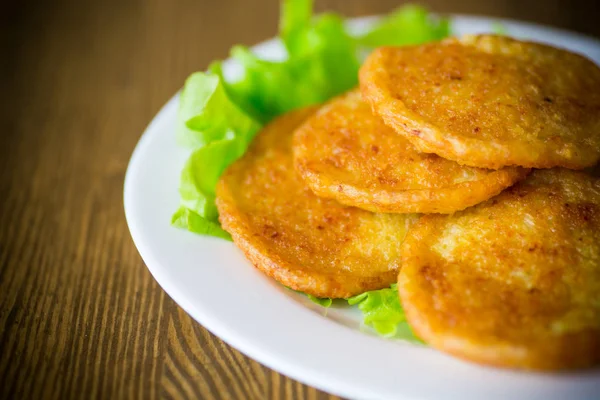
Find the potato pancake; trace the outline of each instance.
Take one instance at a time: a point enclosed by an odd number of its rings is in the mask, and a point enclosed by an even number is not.
[[[376,214],[356,208],[344,206],[333,200],[319,198],[306,187],[293,167],[292,143],[293,131],[316,109],[310,108],[290,113],[276,119],[259,133],[244,156],[229,167],[219,181],[217,188],[217,204],[223,228],[231,234],[235,243],[257,268],[286,286],[319,297],[344,298],[366,291],[388,287],[395,282],[400,264],[400,246],[408,229],[418,217],[410,214]]]
[[[422,152],[434,153],[464,165],[496,169],[506,166],[548,168],[560,166],[578,170],[593,165],[600,159],[600,68],[585,57],[546,45],[491,35],[469,35],[460,39],[452,38],[440,42],[408,47],[385,47],[375,50],[368,58],[360,70],[360,85],[364,97],[387,124],[406,137]]]
[[[380,117],[374,115],[369,105],[362,100],[360,92],[355,90],[333,99],[305,122],[295,133],[293,149],[296,168],[308,186],[319,196],[334,199],[344,204],[376,212],[403,213],[451,213],[477,204],[494,196],[526,176],[528,170],[512,167],[494,170],[463,166],[433,154],[421,153],[406,139],[384,124]]]
[[[411,326],[421,338],[435,348],[472,361],[506,367],[549,370],[589,367],[600,363],[600,180],[583,173],[558,168],[535,171],[526,179],[486,202],[452,215],[426,215],[413,227],[402,245],[402,269],[399,276],[399,293]]]

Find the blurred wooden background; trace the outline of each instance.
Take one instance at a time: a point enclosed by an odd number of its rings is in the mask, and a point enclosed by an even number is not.
[[[319,399],[334,397],[297,383],[266,368],[230,348],[191,320],[156,284],[142,262],[130,238],[124,218],[122,200],[123,179],[128,159],[141,133],[156,112],[179,89],[188,73],[205,68],[211,59],[226,57],[231,44],[252,44],[275,35],[278,16],[277,0],[122,0],[56,1],[4,2],[0,7],[1,85],[3,102],[0,108],[0,398],[109,399],[152,398]],[[474,0],[435,0],[420,2],[439,12],[454,12],[509,17],[553,25],[600,37],[598,1]],[[353,16],[386,12],[402,3],[394,0],[317,0],[318,10],[332,9]]]

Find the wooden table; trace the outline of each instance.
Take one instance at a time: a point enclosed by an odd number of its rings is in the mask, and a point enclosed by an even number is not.
[[[317,399],[333,397],[273,372],[224,344],[185,314],[158,286],[144,265],[131,241],[124,217],[122,199],[123,180],[129,156],[147,123],[192,71],[204,69],[212,59],[225,57],[232,43],[254,44],[275,34],[278,15],[277,0],[195,0],[80,1],[14,2],[0,7],[0,33],[3,105],[0,112],[0,398],[104,399],[155,398]],[[428,2],[435,10],[512,17],[565,27],[600,36],[597,5],[590,1],[547,1],[538,6],[537,0],[441,0]],[[318,9],[334,9],[352,16],[385,12],[399,4],[394,0],[319,0]]]

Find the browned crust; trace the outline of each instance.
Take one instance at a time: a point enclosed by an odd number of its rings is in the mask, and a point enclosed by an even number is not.
[[[491,200],[452,216],[425,216],[413,227],[403,244],[402,255],[403,266],[398,279],[399,294],[409,322],[416,334],[433,347],[467,360],[503,367],[539,370],[558,370],[591,367],[600,364],[600,265],[594,255],[600,253],[600,181],[580,173],[558,169],[534,172],[531,177]],[[447,238],[448,229],[460,229],[452,255],[443,255],[437,252],[440,241]]]
[[[462,41],[450,39],[438,44],[428,44],[427,50],[447,49],[446,60],[470,58],[465,53],[503,54],[496,64],[488,59],[475,67],[495,71],[503,64],[520,65],[521,70],[512,76],[536,76],[536,83],[525,80],[523,87],[539,85],[534,91],[510,99],[517,104],[505,107],[500,102],[493,106],[496,97],[485,98],[485,93],[500,90],[507,94],[508,88],[493,88],[484,85],[496,72],[488,72],[489,76],[479,76],[475,82],[465,79],[464,85],[473,84],[472,96],[455,97],[447,108],[467,109],[466,105],[481,103],[481,107],[469,116],[460,116],[463,126],[436,117],[442,113],[424,117],[423,111],[435,107],[435,95],[427,101],[408,107],[404,97],[396,92],[396,87],[405,87],[405,82],[386,69],[389,57],[418,49],[414,47],[377,49],[367,58],[360,71],[360,85],[364,96],[386,123],[408,139],[421,151],[436,154],[464,165],[495,169],[507,166],[520,166],[530,168],[548,168],[560,166],[572,169],[580,169],[594,165],[600,158],[600,122],[597,117],[600,107],[600,70],[590,61],[578,55],[535,43],[517,41],[513,39],[488,35],[466,36]],[[562,87],[544,87],[546,80],[538,78],[543,74],[553,75],[556,71],[575,71],[581,79],[575,84]],[[531,73],[531,60],[518,64],[517,57],[530,57],[535,52],[554,61],[542,60],[547,63]],[[509,136],[498,136],[496,130],[520,126],[523,117],[527,119],[523,126],[526,130],[520,135],[516,135],[514,129]],[[507,119],[498,118],[498,125],[481,130],[482,137],[470,134],[488,121],[500,116],[505,111]],[[560,100],[553,103],[551,97],[544,97],[543,92],[551,92]],[[514,62],[505,59],[511,50],[516,54]],[[456,81],[445,85],[459,88],[462,82]],[[520,116],[514,116],[514,109],[520,110]],[[431,88],[430,82],[423,81],[423,85]],[[439,80],[448,78],[440,72]],[[548,138],[548,129],[554,129]],[[550,63],[556,63],[553,69]]]
[[[388,287],[397,279],[398,270],[392,270],[375,277],[364,277],[358,280],[349,280],[341,274],[334,274],[320,273],[313,271],[304,271],[297,265],[289,263],[278,254],[254,235],[243,213],[231,205],[224,182],[220,182],[218,204],[220,215],[219,219],[224,229],[230,233],[236,245],[256,268],[268,276],[289,288],[322,298],[347,298],[363,292]]]
[[[357,207],[374,212],[399,213],[450,213],[461,210],[487,200],[526,176],[529,171],[521,168],[510,167],[497,170],[488,170],[464,166],[437,156],[422,154],[407,140],[396,133],[371,112],[369,105],[362,100],[358,90],[353,90],[330,101],[296,130],[293,146],[295,166],[306,183],[318,196],[337,200],[343,204]],[[457,183],[466,173],[470,176],[469,180]],[[346,161],[349,154],[352,161]]]
[[[256,268],[288,287],[319,297],[344,298],[367,291],[389,287],[396,279],[399,266],[399,246],[416,215],[383,215],[341,205],[335,201],[319,198],[306,188],[294,171],[291,144],[293,131],[314,109],[310,108],[289,113],[273,121],[257,136],[246,154],[227,169],[218,183],[216,202],[222,227],[231,234],[234,241]]]
[[[393,213],[434,213],[449,214],[473,206],[498,194],[508,187],[527,176],[529,169],[514,169],[494,171],[481,180],[461,183],[450,187],[431,189],[421,189],[397,191],[392,191],[381,189],[375,192],[363,187],[359,187],[339,181],[329,181],[324,177],[299,162],[296,167],[315,194],[321,197],[334,199],[345,205],[358,207],[372,212]]]

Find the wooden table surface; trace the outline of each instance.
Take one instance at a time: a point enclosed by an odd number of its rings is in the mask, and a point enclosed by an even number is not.
[[[314,399],[335,398],[267,369],[222,342],[190,318],[159,287],[146,268],[132,242],[124,218],[122,195],[124,175],[131,152],[150,119],[181,85],[188,73],[205,68],[211,59],[225,57],[231,44],[252,44],[275,35],[278,15],[277,0],[127,0],[60,1],[16,2],[0,6],[0,33],[3,105],[0,114],[0,398],[104,399],[157,398]],[[593,1],[479,0],[425,1],[436,11],[482,14],[523,19],[559,26],[600,36],[597,5]],[[320,0],[316,8],[337,10],[353,16],[386,12],[400,3],[394,0]]]

